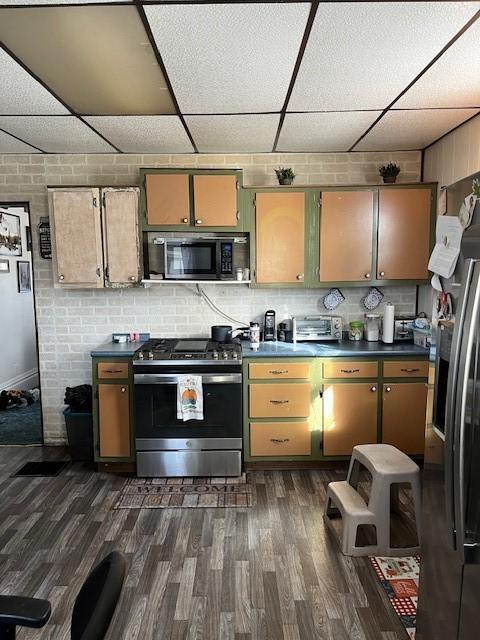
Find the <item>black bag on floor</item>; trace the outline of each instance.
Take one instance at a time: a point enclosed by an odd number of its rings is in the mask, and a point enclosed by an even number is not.
[[[84,384],[74,387],[67,387],[64,400],[64,404],[69,405],[71,412],[92,412],[92,386],[88,384]]]

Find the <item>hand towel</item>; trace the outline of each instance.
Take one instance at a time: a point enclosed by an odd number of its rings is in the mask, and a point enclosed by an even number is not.
[[[202,376],[198,375],[179,375],[177,385],[177,419],[185,421],[192,420],[204,420],[203,407],[203,397]]]

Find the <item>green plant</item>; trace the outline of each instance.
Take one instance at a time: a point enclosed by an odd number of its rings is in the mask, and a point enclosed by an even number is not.
[[[472,183],[472,191],[473,195],[480,199],[480,180],[478,179],[474,179]]]
[[[285,168],[279,167],[281,168],[275,169],[275,170],[278,180],[292,180],[295,178],[295,174],[291,168]]]
[[[387,178],[392,177],[396,178],[400,172],[400,167],[397,165],[393,163],[389,163],[386,165],[384,165],[379,168],[379,173],[382,178]]]

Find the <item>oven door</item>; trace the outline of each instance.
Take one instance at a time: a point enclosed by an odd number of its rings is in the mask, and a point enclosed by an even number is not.
[[[161,448],[172,448],[172,444],[168,440],[218,439],[229,440],[234,439],[241,449],[242,427],[242,386],[240,373],[226,373],[202,374],[203,400],[204,419],[183,421],[177,418],[177,384],[178,378],[175,374],[159,373],[143,373],[134,375],[135,389],[135,422],[137,445],[140,439],[144,449],[148,444],[144,440],[154,440],[154,445],[159,449],[159,439]]]
[[[218,256],[218,244],[216,240],[198,240],[200,241],[179,240],[171,241],[166,239],[164,252],[165,260],[165,279],[188,279],[190,280],[201,279],[207,280],[220,278],[217,272]]]

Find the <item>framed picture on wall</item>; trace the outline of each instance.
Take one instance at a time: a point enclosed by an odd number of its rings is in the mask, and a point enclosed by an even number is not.
[[[10,271],[10,263],[8,259],[0,259],[0,273],[9,273]]]
[[[31,291],[31,275],[30,262],[24,261],[18,261],[17,264],[18,291],[20,293],[26,293]]]
[[[15,256],[22,256],[22,251],[20,217],[9,212],[0,206],[0,255]]]

